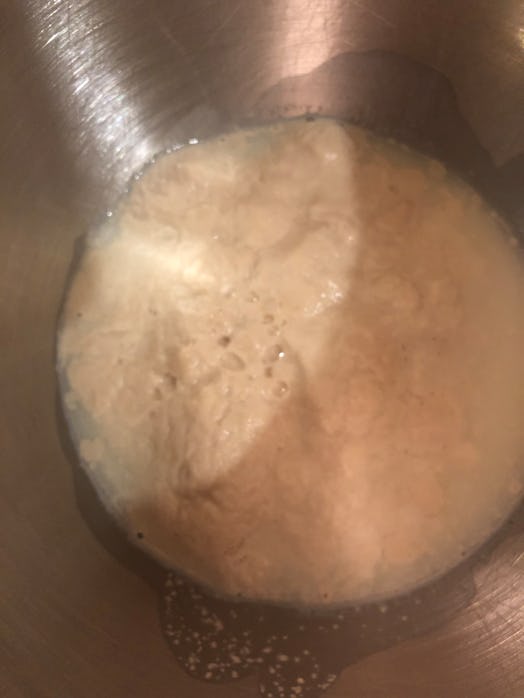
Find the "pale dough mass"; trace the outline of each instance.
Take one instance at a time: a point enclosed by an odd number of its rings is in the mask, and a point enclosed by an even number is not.
[[[106,504],[134,539],[163,562],[180,569],[222,593],[316,605],[390,596],[443,572],[484,540],[514,507],[523,493],[523,427],[524,276],[521,257],[504,226],[474,192],[436,163],[357,128],[327,120],[296,121],[234,134],[159,157],[135,184],[105,225],[91,236],[68,295],[59,340],[59,364],[67,414],[86,469]]]

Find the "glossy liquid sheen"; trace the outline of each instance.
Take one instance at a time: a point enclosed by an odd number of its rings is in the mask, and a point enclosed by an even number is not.
[[[502,222],[471,189],[436,162],[358,128],[328,120],[298,120],[234,134],[165,155],[147,169],[104,226],[91,234],[68,295],[59,338],[59,369],[67,415],[85,467],[109,509],[139,544],[167,565],[183,570],[221,593],[316,605],[384,598],[409,589],[449,569],[496,530],[523,494],[524,320],[524,277],[521,253]]]

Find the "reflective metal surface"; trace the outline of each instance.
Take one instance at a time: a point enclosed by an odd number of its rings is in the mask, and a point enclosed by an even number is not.
[[[63,446],[55,413],[54,336],[58,310],[77,239],[112,205],[132,173],[158,150],[249,122],[316,111],[354,119],[440,156],[474,182],[523,232],[524,224],[524,6],[520,0],[317,0],[194,0],[190,4],[175,0],[3,0],[0,7],[0,518],[0,695],[9,698],[135,698],[256,696],[256,683],[251,677],[233,685],[214,686],[194,681],[179,670],[158,630],[156,593],[147,575],[139,576],[93,536],[77,504],[71,468]],[[361,651],[326,695],[365,698],[440,698],[444,695],[477,698],[516,698],[524,693],[524,523],[521,511],[468,572],[463,602],[440,623],[421,634],[404,632],[398,642]],[[423,609],[405,620],[408,625],[421,623]]]

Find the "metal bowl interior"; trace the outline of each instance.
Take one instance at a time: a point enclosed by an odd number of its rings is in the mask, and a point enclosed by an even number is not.
[[[56,408],[54,348],[57,317],[77,242],[114,204],[134,172],[164,148],[241,126],[315,112],[352,120],[437,156],[475,185],[511,223],[518,234],[524,235],[524,9],[518,0],[487,1],[340,0],[268,2],[263,0],[197,0],[190,4],[166,0],[6,1],[0,10],[0,89],[2,94],[0,164],[0,326],[1,444],[0,493],[2,532],[0,693],[8,698],[107,697],[163,698],[173,692],[198,698],[258,694],[253,677],[231,685],[209,685],[192,680],[177,667],[158,629],[155,586],[159,570],[125,544],[104,517],[84,480],[70,466],[75,459]],[[444,694],[492,698],[515,698],[524,692],[521,652],[524,639],[524,517],[522,507],[482,551],[420,595],[400,601],[383,641],[370,636],[364,619],[355,624],[354,651],[339,681],[329,691],[332,696],[439,698]]]

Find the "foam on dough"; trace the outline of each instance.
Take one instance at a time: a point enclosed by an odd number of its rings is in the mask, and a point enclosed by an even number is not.
[[[145,172],[103,228],[92,233],[68,295],[59,340],[59,365],[67,413],[84,465],[108,508],[134,538],[157,558],[226,594],[318,605],[387,597],[440,574],[481,543],[511,511],[523,493],[524,321],[524,278],[522,260],[505,227],[472,190],[433,161],[355,127],[328,120],[299,120],[233,134],[163,156]]]

